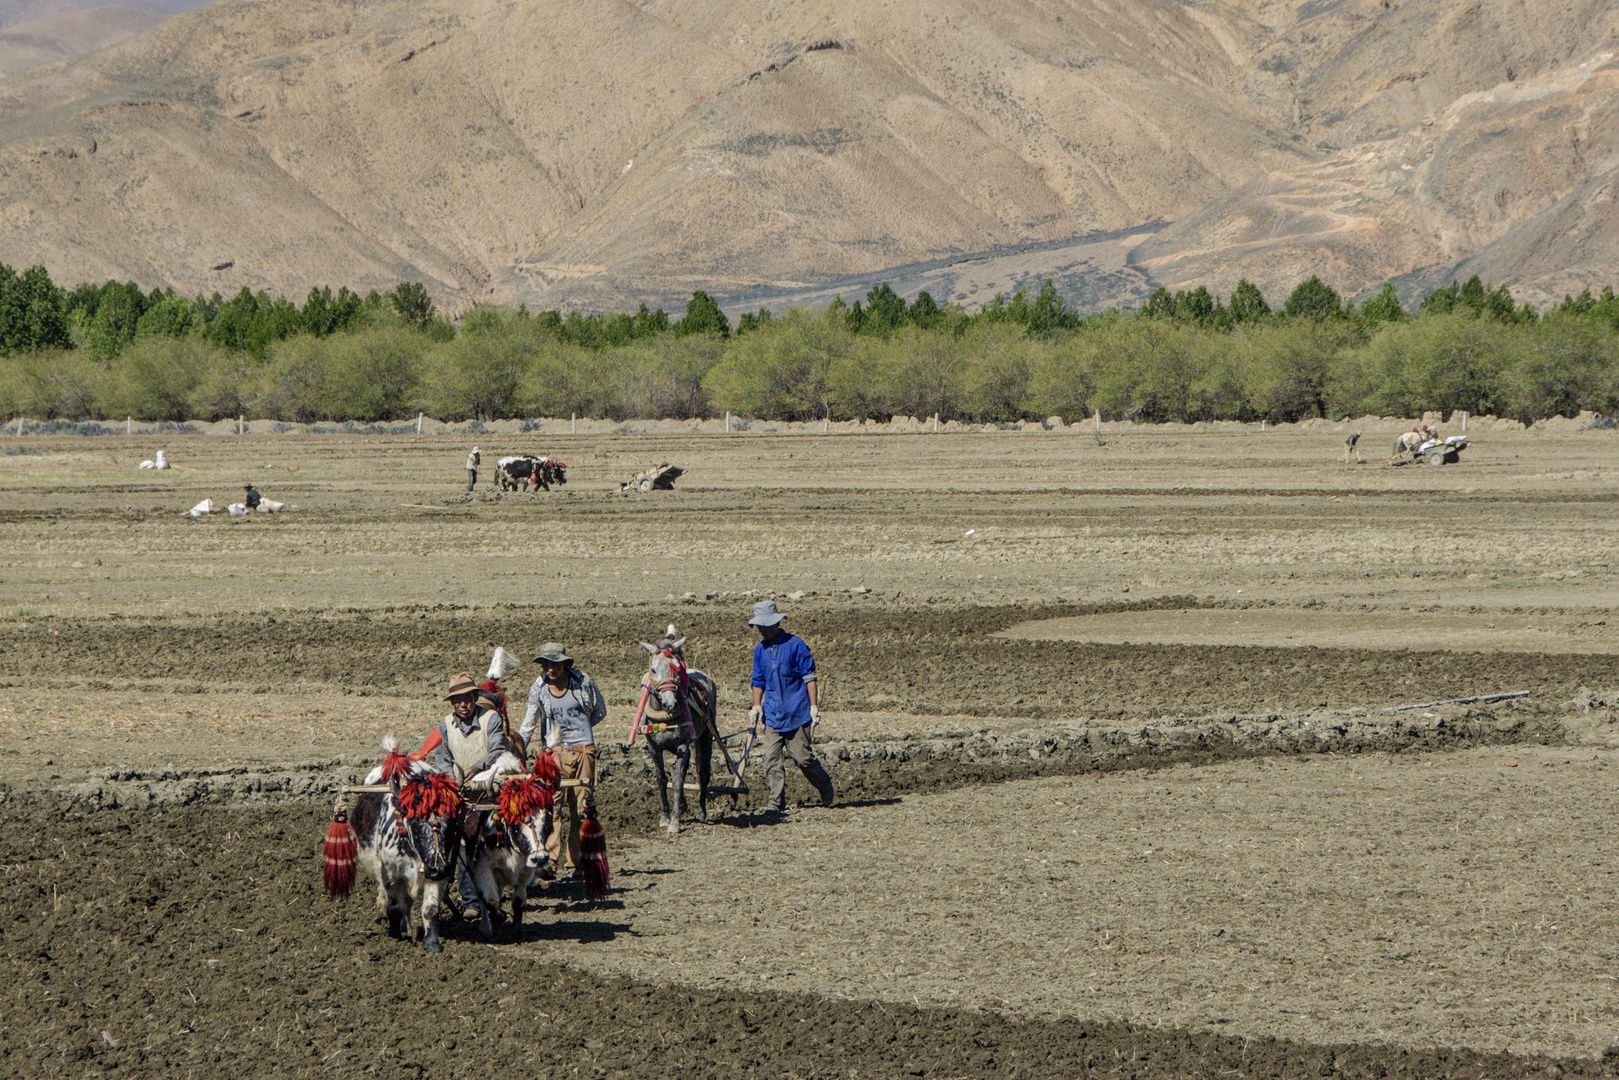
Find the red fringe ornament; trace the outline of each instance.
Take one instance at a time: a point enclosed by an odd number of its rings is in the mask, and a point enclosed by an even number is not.
[[[533,773],[538,782],[554,790],[560,782],[560,768],[551,750],[547,747],[537,756],[533,766]]]
[[[324,842],[324,881],[327,894],[333,900],[345,899],[351,891],[355,877],[358,844],[355,832],[349,824],[346,811],[340,808],[334,811],[333,820],[326,834]]]
[[[433,772],[414,777],[402,787],[398,800],[401,816],[411,819],[421,819],[431,817],[453,817],[458,811],[461,804],[459,785],[453,776],[447,773]]]
[[[610,875],[606,854],[605,832],[599,820],[593,800],[585,801],[580,836],[581,863],[579,870],[587,898],[592,902],[600,902],[607,897]]]
[[[552,791],[537,780],[527,777],[515,777],[503,783],[498,791],[495,802],[501,819],[509,825],[516,826],[541,809],[550,810],[553,804]]]
[[[384,785],[397,778],[408,781],[412,772],[412,764],[408,755],[396,749],[387,754],[382,766],[381,781]]]

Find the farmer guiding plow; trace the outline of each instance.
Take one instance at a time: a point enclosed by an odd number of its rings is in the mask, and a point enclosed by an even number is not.
[[[503,894],[510,888],[513,923],[520,925],[529,885],[550,870],[555,796],[558,789],[585,789],[580,869],[589,900],[604,899],[609,881],[604,836],[585,780],[562,780],[555,757],[548,748],[535,756],[532,772],[525,765],[521,741],[513,743],[501,712],[482,703],[505,703],[497,678],[511,669],[510,656],[499,649],[484,688],[464,673],[453,678],[446,698],[453,709],[414,754],[403,753],[392,733],[383,740],[384,759],[359,786],[342,788],[324,844],[325,889],[333,899],[345,899],[352,890],[358,865],[378,881],[377,905],[392,937],[404,937],[416,912],[425,950],[439,952],[439,920],[453,873],[464,909],[476,916],[485,939],[493,937],[493,915],[501,911]],[[357,796],[352,814],[344,799]],[[425,760],[437,752],[432,766]]]

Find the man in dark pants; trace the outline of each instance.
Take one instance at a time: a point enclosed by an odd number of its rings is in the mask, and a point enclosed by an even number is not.
[[[782,629],[783,617],[772,600],[755,604],[749,625],[756,627],[762,640],[755,646],[752,677],[753,703],[749,722],[765,725],[762,737],[769,811],[778,814],[785,810],[785,773],[782,755],[790,757],[819,795],[822,806],[830,806],[835,796],[831,779],[813,751],[811,727],[819,718],[817,676],[813,657],[802,639]]]
[[[477,480],[477,472],[482,458],[478,447],[474,446],[468,456],[466,463],[467,479],[468,477],[467,492],[473,491]]]

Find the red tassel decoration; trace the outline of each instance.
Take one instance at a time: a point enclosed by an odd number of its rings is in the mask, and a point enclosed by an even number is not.
[[[553,799],[551,790],[536,780],[528,777],[514,777],[501,785],[495,801],[501,819],[509,825],[516,826],[539,810],[552,808]]]
[[[579,870],[587,898],[592,902],[600,902],[607,897],[610,875],[606,854],[605,832],[599,820],[593,800],[585,801],[580,836],[581,863]]]
[[[346,899],[353,886],[357,856],[357,838],[353,828],[349,825],[346,810],[336,809],[324,842],[324,878],[327,895],[334,900]]]
[[[555,790],[560,781],[560,768],[551,750],[547,748],[537,756],[533,768],[534,777],[542,784]]]
[[[396,749],[387,753],[382,767],[381,780],[383,784],[389,783],[397,777],[402,780],[408,780],[412,772],[411,761],[407,754]]]
[[[416,776],[403,786],[398,801],[400,812],[404,818],[419,819],[431,817],[452,817],[458,812],[461,802],[458,783],[451,774],[434,772]]]

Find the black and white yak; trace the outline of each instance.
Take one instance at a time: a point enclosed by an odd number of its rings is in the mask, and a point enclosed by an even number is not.
[[[546,751],[537,758],[532,776],[514,754],[506,753],[491,768],[468,781],[494,791],[494,811],[487,814],[469,840],[468,860],[474,882],[484,903],[486,936],[490,931],[486,913],[499,908],[509,889],[509,908],[514,928],[521,925],[528,892],[538,876],[550,877],[551,861],[545,843],[554,825],[553,808],[559,773],[554,758]]]
[[[389,936],[402,939],[412,928],[412,909],[417,913],[423,947],[431,953],[440,950],[438,919],[446,890],[453,881],[462,841],[462,800],[456,778],[406,758],[392,734],[384,740],[385,761],[365,778],[365,786],[388,786],[391,791],[360,793],[351,812],[338,809],[326,839],[326,887],[333,899],[344,899],[352,888],[355,864],[366,869],[377,881],[376,908],[387,919]]]
[[[498,459],[496,477],[500,490],[530,490],[534,488],[542,488],[549,491],[553,485],[566,485],[566,464],[549,458],[522,455]]]

